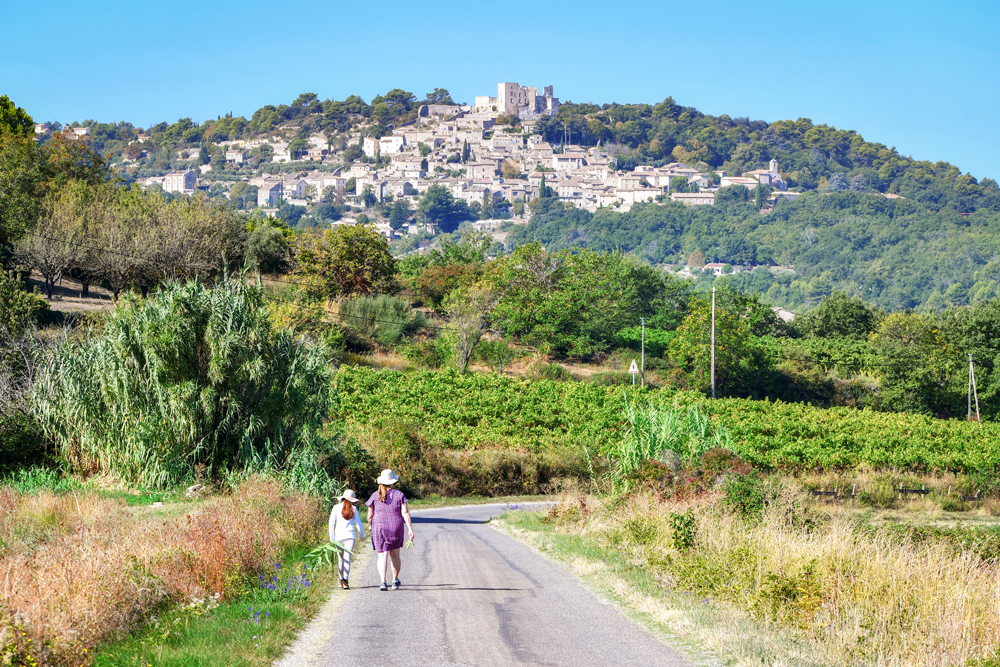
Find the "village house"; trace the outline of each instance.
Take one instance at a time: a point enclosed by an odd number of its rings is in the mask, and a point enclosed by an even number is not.
[[[715,194],[710,192],[686,193],[679,193],[675,192],[670,194],[671,201],[679,202],[689,205],[714,205],[715,198]]]
[[[282,198],[282,182],[277,179],[265,179],[258,185],[257,202],[258,207],[266,207],[277,206]]]
[[[565,153],[561,154],[553,154],[551,167],[557,170],[570,169],[581,169],[584,165],[586,161],[586,156],[582,153]]]
[[[165,177],[163,183],[163,188],[165,192],[173,192],[190,193],[194,191],[197,181],[197,176],[191,169],[184,171],[172,172]]]
[[[365,137],[362,144],[364,154],[370,157],[375,157],[376,154],[380,154],[387,155],[399,152],[405,144],[405,138],[401,135],[392,135],[378,139],[371,137]]]
[[[307,184],[303,179],[292,177],[283,179],[282,184],[282,193],[285,198],[291,198],[300,199],[304,197]]]
[[[241,164],[244,162],[245,156],[244,152],[240,151],[226,151],[225,156],[226,162],[229,164]]]
[[[328,152],[326,148],[314,147],[309,149],[306,153],[306,158],[311,161],[322,161]]]
[[[727,176],[721,178],[720,187],[727,187],[733,185],[742,185],[751,190],[757,189],[759,182],[756,178]]]

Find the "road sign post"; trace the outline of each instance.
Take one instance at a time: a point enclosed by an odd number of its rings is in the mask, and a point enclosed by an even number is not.
[[[640,371],[637,364],[635,359],[633,359],[629,368],[628,372],[632,374],[632,385],[634,386],[636,382],[636,376]]]

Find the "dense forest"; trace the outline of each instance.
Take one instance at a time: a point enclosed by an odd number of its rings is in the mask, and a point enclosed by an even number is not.
[[[557,200],[544,200],[536,205],[537,213],[527,226],[514,226],[507,242],[509,248],[538,240],[549,250],[588,248],[597,251],[623,250],[654,264],[684,266],[693,252],[702,254],[706,260],[759,269],[735,273],[729,280],[743,290],[764,294],[771,302],[795,310],[806,310],[837,289],[893,311],[921,307],[938,310],[947,306],[979,301],[997,296],[997,278],[1000,273],[1000,214],[983,209],[966,216],[949,209],[932,213],[915,201],[855,192],[822,195],[808,194],[793,202],[778,202],[772,212],[762,213],[750,202],[691,207],[676,203],[638,205],[626,213],[601,210],[595,214],[561,205]],[[712,275],[700,276],[702,287],[709,289]]]

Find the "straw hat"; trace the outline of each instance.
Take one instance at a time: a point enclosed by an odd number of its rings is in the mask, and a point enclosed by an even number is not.
[[[351,503],[356,505],[360,502],[356,495],[355,490],[347,489],[338,497],[338,501],[346,500]]]
[[[376,481],[379,484],[390,486],[398,482],[398,476],[394,474],[391,469],[384,469],[381,474]]]

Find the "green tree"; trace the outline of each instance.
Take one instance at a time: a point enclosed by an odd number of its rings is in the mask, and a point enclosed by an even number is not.
[[[418,146],[419,154],[420,152],[421,157],[425,157],[432,152],[432,148],[425,143],[421,142]]]
[[[463,140],[463,146],[461,156],[461,161],[463,164],[469,162],[471,155],[467,140]]]
[[[858,340],[867,340],[870,334],[875,331],[886,315],[882,309],[867,304],[857,297],[851,297],[840,291],[835,291],[821,302],[819,306],[794,320],[794,329],[806,337],[823,338],[848,338]]]
[[[670,303],[674,293],[661,274],[651,267],[621,253],[595,253],[590,251],[549,253],[534,243],[519,248],[489,265],[489,280],[503,296],[495,312],[497,328],[532,345],[559,355],[585,357],[607,350],[616,344],[618,332],[623,328],[637,324],[640,317],[658,317],[661,310],[664,319],[675,305]],[[667,328],[657,321],[655,326]]]
[[[431,185],[417,203],[417,211],[427,223],[437,226],[441,231],[449,233],[454,232],[462,221],[470,219],[468,207],[463,201],[455,199],[448,189],[440,185]]]
[[[370,225],[360,225],[353,226],[340,226],[317,233],[306,233],[297,238],[296,257],[299,273],[313,282],[313,291],[323,296],[333,297],[356,295],[393,294],[399,289],[396,279],[396,261],[389,252],[387,240]]]
[[[440,88],[436,88],[431,92],[426,94],[425,104],[442,105],[453,105],[455,104],[451,97],[449,91],[446,89]]]
[[[396,199],[392,204],[390,211],[389,220],[390,227],[394,230],[401,230],[407,223],[411,214],[409,203],[404,199]]]
[[[365,185],[362,191],[361,198],[362,202],[366,208],[370,208],[374,206],[378,203],[378,198],[375,194],[372,185]]]
[[[293,160],[298,159],[308,148],[308,144],[306,140],[301,138],[298,138],[291,141],[288,145],[288,149],[290,157]]]
[[[476,348],[490,327],[491,316],[500,300],[500,293],[488,285],[482,283],[463,290],[455,290],[444,297],[443,308],[448,320],[450,329],[449,334],[453,343],[453,358],[461,373],[465,373]]]
[[[287,272],[291,266],[291,244],[292,230],[278,218],[264,218],[255,218],[250,227],[246,243],[246,249],[245,253],[247,265],[253,268],[259,277],[262,272],[275,274]]]
[[[958,387],[953,385],[952,378],[962,375],[967,363],[951,341],[946,339],[936,316],[924,313],[893,313],[881,321],[875,333],[871,337],[871,347],[880,362],[878,404],[884,409],[947,416],[964,413],[965,385],[960,382]]]
[[[17,136],[30,138],[34,138],[34,122],[32,118],[23,108],[17,107],[8,96],[4,95],[0,97],[0,134],[8,134],[12,136]]]
[[[715,197],[715,206],[726,206],[734,204],[745,203],[750,202],[750,191],[744,185],[732,185],[719,188]]]
[[[772,385],[774,368],[763,341],[752,333],[751,323],[740,309],[719,304],[717,299],[716,314],[716,393],[720,396],[731,396],[763,398],[765,390]],[[711,393],[711,303],[704,299],[694,299],[689,305],[689,311],[669,343],[668,356],[674,366],[677,383],[692,390]]]

